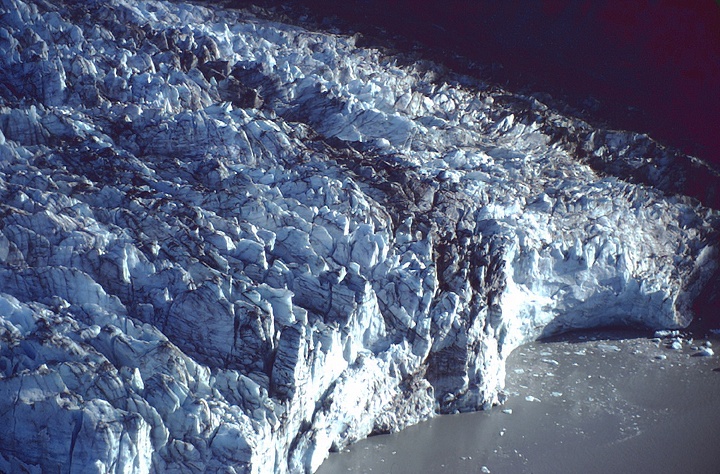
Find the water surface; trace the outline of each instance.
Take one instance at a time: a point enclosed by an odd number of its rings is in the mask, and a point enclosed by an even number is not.
[[[720,473],[720,363],[717,357],[694,357],[692,348],[707,340],[684,341],[682,351],[667,349],[664,341],[653,341],[644,333],[594,332],[569,336],[550,342],[531,343],[516,350],[508,360],[507,391],[510,397],[504,405],[485,412],[440,416],[396,434],[371,437],[331,456],[317,472],[321,474],[348,472],[414,473],[429,472],[478,473],[531,473],[540,474],[629,472],[638,473]],[[716,338],[710,340],[717,353],[720,341]]]

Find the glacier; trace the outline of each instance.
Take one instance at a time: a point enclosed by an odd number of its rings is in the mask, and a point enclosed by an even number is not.
[[[274,21],[256,11],[196,3],[144,0],[0,0],[0,421],[0,472],[313,472],[330,452],[374,433],[393,432],[438,414],[488,408],[504,400],[505,358],[522,343],[567,330],[612,325],[678,329],[691,323],[693,302],[717,276],[719,212],[693,188],[692,176],[707,169],[638,133],[596,129],[529,96],[515,94],[426,61],[408,62],[378,49],[359,46],[356,37]]]

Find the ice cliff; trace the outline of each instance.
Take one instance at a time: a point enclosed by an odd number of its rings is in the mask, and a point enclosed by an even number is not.
[[[0,472],[312,472],[329,453],[371,433],[395,431],[434,414],[486,408],[502,399],[505,358],[519,343],[559,331],[614,323],[676,329],[691,321],[690,305],[716,268],[718,213],[675,191],[689,188],[670,153],[644,135],[599,130],[559,114],[533,98],[515,95],[425,62],[410,63],[356,44],[355,38],[264,20],[243,11],[164,1],[0,0],[0,422]],[[612,170],[632,170],[632,181]]]

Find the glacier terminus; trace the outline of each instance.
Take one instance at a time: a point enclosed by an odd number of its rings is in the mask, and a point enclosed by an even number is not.
[[[393,432],[438,414],[486,409],[504,400],[505,358],[522,343],[568,330],[616,325],[678,330],[690,324],[694,300],[717,277],[719,213],[691,193],[690,171],[705,166],[637,133],[597,129],[535,99],[456,74],[431,61],[406,62],[378,49],[358,45],[356,37],[276,21],[253,12],[207,4],[149,0],[0,0],[0,422],[0,471],[96,473],[194,472],[261,473],[314,472],[327,455],[371,434]]]

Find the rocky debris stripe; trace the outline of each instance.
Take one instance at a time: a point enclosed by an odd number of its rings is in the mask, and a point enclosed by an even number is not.
[[[437,414],[486,408],[502,400],[505,357],[522,342],[560,331],[615,323],[677,329],[689,323],[691,303],[715,270],[718,214],[691,199],[596,172],[547,132],[584,133],[588,125],[558,115],[539,102],[454,75],[429,62],[402,66],[376,49],[357,48],[352,38],[259,19],[245,12],[158,1],[0,1],[0,418],[8,427],[0,432],[0,472],[313,472],[330,452],[373,433],[395,431]],[[592,132],[598,156],[618,149],[638,151],[648,138],[625,132]],[[643,159],[634,153],[617,153],[615,163]]]

